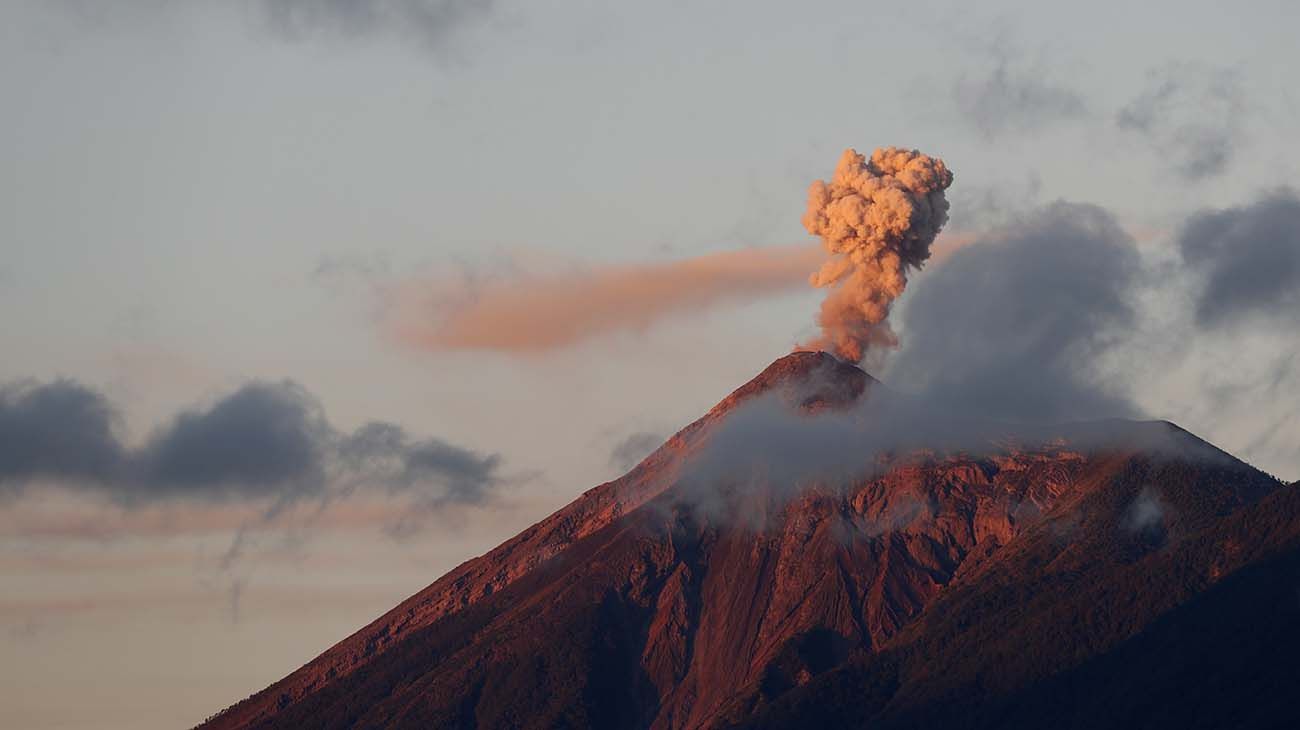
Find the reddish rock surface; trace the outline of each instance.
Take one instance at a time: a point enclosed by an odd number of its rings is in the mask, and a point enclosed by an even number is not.
[[[704,728],[751,722],[776,727],[799,726],[800,701],[835,707],[864,690],[852,682],[880,681],[900,707],[928,700],[925,677],[942,673],[943,658],[912,666],[906,687],[874,657],[897,657],[903,646],[923,646],[928,635],[963,641],[962,610],[974,621],[987,619],[990,602],[1020,600],[1009,586],[1134,565],[1196,540],[1284,486],[1166,423],[1105,423],[1108,447],[1099,448],[1095,438],[1065,436],[1046,445],[992,446],[977,453],[897,455],[847,487],[790,489],[719,486],[719,506],[701,510],[681,477],[720,420],[756,395],[776,394],[811,419],[824,411],[848,408],[877,383],[862,371],[822,353],[795,353],[779,360],[682,431],[624,477],[590,490],[566,507],[485,555],[467,562],[281,681],[209,720],[208,728],[597,727]],[[1148,622],[1196,593],[1175,591],[1097,636],[1085,635],[1073,663],[1133,635]],[[1247,560],[1227,539],[1197,568],[1206,586],[1239,569]],[[863,707],[849,724],[875,723],[888,702]],[[1026,670],[1018,682],[1061,668]],[[1146,444],[1174,444],[1156,454]],[[976,611],[960,601],[983,601]]]

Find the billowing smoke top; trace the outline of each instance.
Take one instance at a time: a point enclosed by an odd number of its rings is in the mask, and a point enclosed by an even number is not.
[[[895,346],[898,340],[886,320],[894,300],[905,290],[909,269],[921,267],[929,257],[931,245],[947,219],[948,204],[944,192],[954,178],[942,161],[913,150],[889,147],[873,151],[870,161],[851,148],[844,152],[829,183],[817,179],[810,187],[808,209],[802,221],[809,232],[822,238],[825,249],[832,256],[811,279],[813,286],[830,288],[817,319],[823,336],[803,347],[830,351],[843,358],[857,363],[871,346]]]

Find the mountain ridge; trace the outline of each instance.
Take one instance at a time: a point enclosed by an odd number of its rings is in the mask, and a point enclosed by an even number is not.
[[[620,516],[626,509],[640,506],[657,487],[657,468],[693,447],[699,432],[744,402],[794,379],[804,378],[821,370],[837,373],[840,377],[826,381],[832,386],[804,394],[809,406],[855,399],[873,379],[858,368],[821,352],[797,353],[779,359],[723,399],[700,418],[678,431],[625,475],[587,490],[573,501],[485,554],[466,560],[426,587],[268,689],[282,688],[274,704],[278,708],[310,692],[323,681],[337,679],[380,652],[399,634],[424,626],[456,610],[463,609],[518,579],[571,544]],[[484,565],[495,556],[502,564]],[[207,722],[229,715],[230,708]],[[518,553],[524,553],[522,560],[512,559]]]
[[[1204,527],[1197,519],[1255,503],[1281,485],[1236,459],[1199,456],[1209,444],[1166,422],[1069,425],[1055,430],[1087,443],[1098,430],[1114,444],[1129,440],[1146,448],[1071,449],[1068,436],[1034,446],[1004,444],[985,451],[891,456],[863,452],[885,465],[838,488],[815,484],[792,490],[709,484],[712,507],[704,509],[683,478],[720,423],[761,397],[772,394],[799,419],[847,412],[879,384],[860,369],[822,353],[795,353],[779,359],[618,479],[602,484],[490,552],[468,561],[273,686],[213,718],[204,727],[613,727],[706,728],[761,718],[820,677],[898,642],[950,588],[996,585],[1022,534],[1093,534],[1096,521],[1114,520],[1126,551],[1176,542]],[[1190,498],[1172,486],[1183,477],[1201,485]]]

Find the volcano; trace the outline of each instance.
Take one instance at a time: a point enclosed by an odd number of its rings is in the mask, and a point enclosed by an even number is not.
[[[836,445],[851,469],[801,480],[787,470],[700,470],[700,464],[748,464],[746,446],[721,435],[755,403],[776,404],[796,433],[832,422],[892,418],[872,409],[886,389],[860,369],[824,353],[798,352],[778,360],[620,478],[597,487],[490,552],[463,564],[282,680],[211,718],[203,728],[454,728],[1133,727],[1271,727],[1290,723],[1289,699],[1300,684],[1288,661],[1300,650],[1300,493],[1169,423],[1122,421],[1066,425],[1036,432],[984,424],[973,439],[925,443],[925,432],[878,422],[876,432],[907,434],[888,444]],[[717,461],[720,440],[741,459]],[[772,458],[783,463],[800,456],[777,449]]]

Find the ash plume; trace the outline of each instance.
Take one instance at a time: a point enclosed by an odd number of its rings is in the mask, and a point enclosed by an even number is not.
[[[854,149],[845,150],[829,183],[818,179],[810,186],[808,208],[802,222],[809,232],[820,237],[830,258],[809,281],[816,287],[829,289],[817,319],[823,335],[802,347],[829,351],[844,359],[859,362],[870,347],[895,347],[898,340],[887,321],[893,303],[905,290],[909,269],[919,269],[931,255],[931,245],[947,219],[949,205],[944,192],[954,177],[941,160],[913,150],[892,147],[875,149],[869,161]]]
[[[800,288],[803,274],[820,256],[813,246],[803,245],[743,249],[666,262],[596,267],[558,274],[505,277],[467,288],[419,278],[384,288],[382,307],[388,335],[402,344],[435,351],[482,350],[520,354],[546,352],[617,332],[641,332],[662,321],[726,303],[743,302]]]

